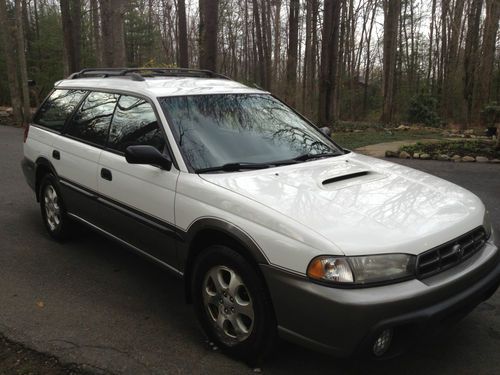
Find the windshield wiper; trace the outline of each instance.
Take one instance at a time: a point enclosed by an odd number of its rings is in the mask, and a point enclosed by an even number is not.
[[[341,155],[340,153],[331,153],[315,154],[307,153],[294,158],[292,160],[304,162],[309,160],[325,158],[334,157]]]
[[[269,164],[261,163],[229,163],[219,166],[199,169],[194,172],[198,174],[203,173],[220,171],[229,172],[233,172],[242,170],[246,169],[249,170],[256,169],[254,170],[269,168],[270,166]]]
[[[287,160],[274,162],[264,163],[249,163],[245,162],[237,163],[229,163],[219,166],[199,169],[194,172],[198,174],[203,173],[222,171],[225,172],[234,172],[242,170],[255,170],[294,164],[298,161],[291,159],[293,160]]]

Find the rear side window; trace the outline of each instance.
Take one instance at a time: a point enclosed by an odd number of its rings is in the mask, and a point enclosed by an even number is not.
[[[150,145],[157,148],[161,153],[165,146],[165,141],[164,136],[160,128],[154,111],[152,107],[146,100],[130,96],[123,96],[120,97],[112,122],[107,146],[112,149],[122,152],[129,146],[134,145]]]
[[[46,100],[38,112],[34,120],[34,123],[55,130],[59,131],[63,128],[67,118],[71,115],[82,99],[87,92],[80,90],[55,90]]]
[[[104,145],[106,140],[111,120],[119,95],[109,93],[91,92],[84,101],[81,106],[76,112],[69,124],[66,133],[76,138],[98,145]]]

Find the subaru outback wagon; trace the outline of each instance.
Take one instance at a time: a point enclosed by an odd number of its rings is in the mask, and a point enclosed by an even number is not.
[[[494,293],[500,282],[500,257],[484,205],[474,194],[442,179],[400,165],[354,153],[335,144],[329,136],[268,92],[246,86],[209,71],[170,69],[86,69],[58,82],[41,106],[25,134],[23,169],[29,185],[34,189],[48,233],[58,241],[66,238],[75,222],[83,223],[184,278],[187,300],[193,304],[198,320],[211,341],[230,354],[249,361],[262,357],[279,337],[335,355],[367,354],[379,358],[397,354],[423,334],[463,316]]]

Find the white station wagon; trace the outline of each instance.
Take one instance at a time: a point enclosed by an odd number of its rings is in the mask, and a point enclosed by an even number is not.
[[[267,92],[244,85],[208,71],[173,69],[87,69],[57,83],[25,133],[23,169],[29,185],[34,189],[48,233],[58,241],[67,238],[76,222],[83,223],[185,278],[185,293],[209,339],[228,353],[248,361],[261,360],[278,336],[337,356],[364,354],[377,358],[396,355],[424,334],[461,317],[494,293],[500,283],[500,257],[484,205],[474,194],[442,179],[396,164],[356,154],[338,146],[321,130]]]

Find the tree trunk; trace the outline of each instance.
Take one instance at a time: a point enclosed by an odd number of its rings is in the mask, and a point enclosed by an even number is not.
[[[16,27],[17,31],[16,36],[17,42],[18,64],[21,78],[20,82],[22,102],[23,114],[23,123],[28,124],[31,119],[31,111],[29,90],[28,83],[27,68],[25,50],[25,43],[23,27],[22,10],[21,0],[15,0],[15,9]]]
[[[456,0],[454,9],[449,42],[447,53],[445,60],[442,101],[443,103],[443,115],[449,119],[454,119],[456,115],[455,111],[456,107],[455,103],[459,97],[457,94],[457,72],[458,64],[459,42],[461,31],[462,20],[464,5],[464,0]]]
[[[199,45],[199,64],[201,69],[207,69],[215,72],[217,69],[217,41],[218,19],[219,0],[199,0],[199,10],[200,14],[199,33],[200,42]]]
[[[124,31],[124,5],[125,0],[99,0],[101,12],[101,44],[103,52],[103,64],[107,67],[122,67],[126,66]]]
[[[334,100],[338,85],[337,77],[339,44],[340,0],[325,0],[324,5],[324,17],[322,35],[321,60],[319,86],[318,121],[321,126],[333,126],[332,122],[336,121],[335,115]]]
[[[90,5],[92,24],[92,37],[94,46],[96,63],[97,66],[102,66],[102,54],[100,34],[99,15],[99,11],[98,7],[97,0],[90,0]]]
[[[266,72],[264,64],[265,59],[264,54],[263,40],[259,7],[257,0],[253,0],[252,4],[253,6],[254,21],[255,31],[255,40],[254,45],[257,50],[257,60],[259,76],[259,84],[266,88]]]
[[[491,86],[493,74],[493,69],[495,56],[496,36],[498,31],[500,16],[500,2],[497,0],[486,0],[486,18],[484,23],[483,40],[481,50],[481,59],[479,69],[479,74],[477,88],[477,93],[475,96],[474,113],[474,117],[477,121],[480,116],[480,112],[490,99]]]
[[[178,24],[179,46],[179,58],[178,65],[182,68],[189,68],[188,55],[188,43],[187,28],[186,13],[185,0],[178,0],[177,4],[178,6]]]
[[[470,7],[465,46],[464,57],[464,86],[463,95],[466,107],[466,124],[470,125],[472,121],[472,111],[474,88],[478,79],[478,67],[479,40],[481,17],[483,0],[472,0]]]
[[[287,87],[286,97],[288,102],[291,106],[295,106],[296,102],[297,67],[298,47],[298,25],[299,21],[298,17],[300,4],[298,0],[290,0],[289,23],[289,32],[287,58],[287,77],[286,81]]]
[[[383,112],[380,120],[385,123],[390,123],[393,121],[394,109],[395,85],[397,46],[398,24],[401,8],[401,0],[384,0],[384,18],[383,63],[383,74],[384,78],[383,83],[384,96],[383,107]]]
[[[15,123],[21,125],[23,121],[21,92],[20,94],[17,68],[17,64],[15,54],[16,49],[11,37],[10,37],[13,33],[13,28],[8,18],[7,9],[5,0],[0,0],[0,37],[2,42],[6,64],[7,72],[7,76],[10,94],[11,104],[13,108],[13,114]]]

